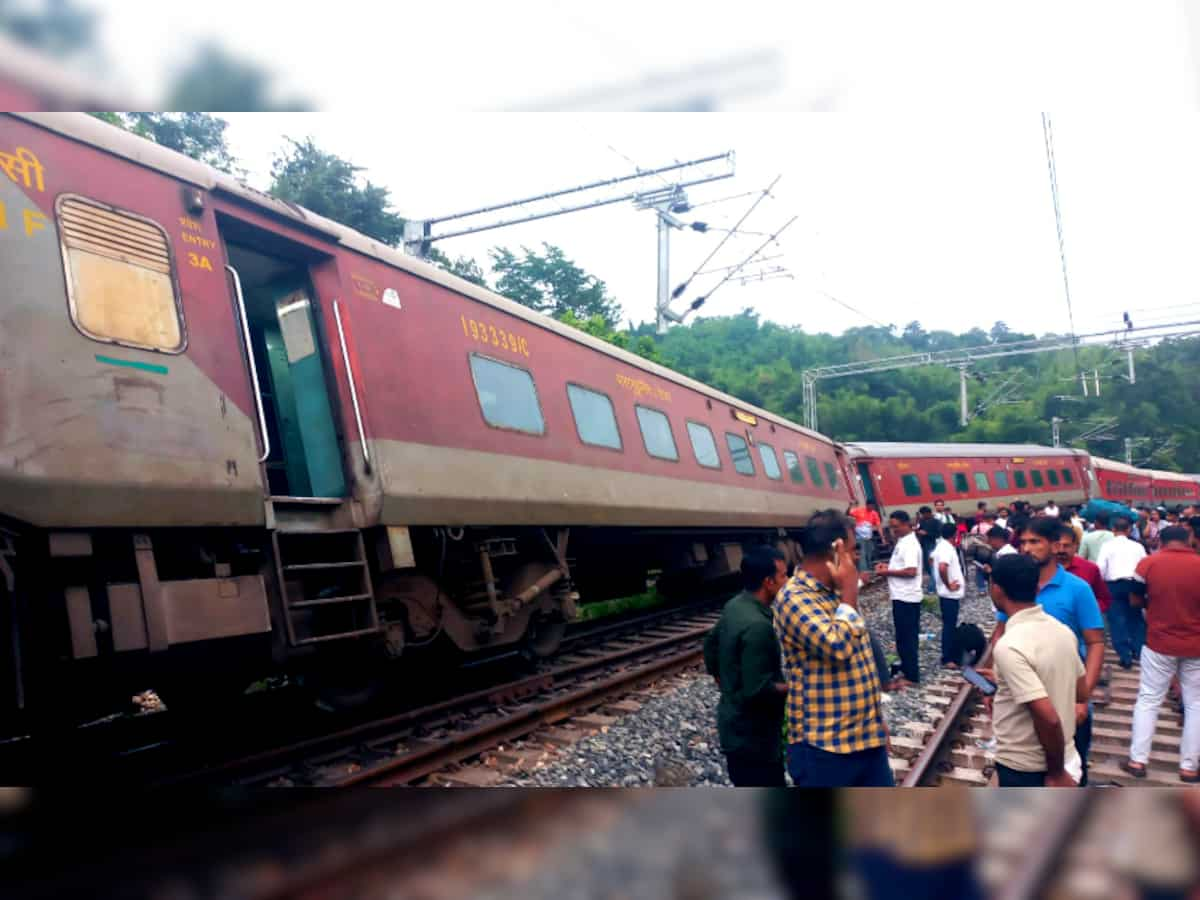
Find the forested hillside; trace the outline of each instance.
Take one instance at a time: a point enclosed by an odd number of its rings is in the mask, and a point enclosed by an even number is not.
[[[818,382],[820,431],[841,440],[1028,442],[1051,443],[1051,417],[1060,416],[1062,443],[1081,446],[1098,455],[1124,459],[1124,437],[1145,438],[1134,446],[1134,462],[1152,467],[1200,472],[1200,338],[1163,343],[1135,354],[1136,383],[1128,384],[1126,355],[1103,347],[1080,348],[1078,362],[1085,371],[1100,370],[1100,397],[1094,397],[1094,379],[1089,375],[1088,397],[1084,399],[1072,351],[1016,356],[977,365],[969,385],[969,409],[995,397],[964,429],[959,422],[959,373],[952,368],[922,367]],[[1029,339],[1036,335],[1013,333],[1000,322],[987,332],[977,328],[960,336],[945,332],[926,332],[915,322],[898,334],[876,327],[851,328],[839,336],[812,334],[762,321],[751,309],[737,316],[702,319],[656,339],[656,358],[667,366],[799,422],[803,418],[801,372],[806,368],[911,353]],[[1073,443],[1072,439],[1110,418],[1116,423],[1100,433],[1113,439]],[[643,325],[637,332],[648,335],[653,329]]]

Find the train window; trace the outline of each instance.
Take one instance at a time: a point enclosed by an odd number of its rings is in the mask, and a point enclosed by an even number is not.
[[[477,394],[485,420],[492,427],[514,430],[539,435],[545,433],[545,425],[532,375],[529,371],[510,364],[475,354],[470,354],[470,363]]]
[[[1030,472],[1034,487],[1044,487],[1045,485],[1044,478],[1042,472],[1035,469]]]
[[[1026,474],[1023,470],[1013,470],[1014,481],[1016,488],[1021,489],[1027,488],[1028,484]]]
[[[725,436],[735,470],[740,474],[752,476],[756,473],[746,440],[741,436],[727,432]]]
[[[1046,476],[1051,486],[1059,486],[1060,482],[1058,472],[1053,469],[1048,469],[1046,472]]]
[[[811,483],[818,487],[823,486],[820,470],[817,460],[811,456],[806,456],[806,463]]]
[[[668,417],[661,411],[637,405],[635,409],[647,453],[654,457],[674,461],[678,461],[678,454]]]
[[[944,476],[938,473],[928,475],[928,481],[930,489],[933,494],[943,494],[947,493],[947,488]]]
[[[1005,471],[997,471],[995,474],[995,478],[996,488],[999,490],[1008,490],[1010,487],[1008,475]]]
[[[699,465],[706,467],[719,469],[721,465],[716,444],[711,431],[706,425],[690,421],[686,424],[695,457]]]
[[[95,340],[166,353],[181,353],[186,343],[167,233],[154,221],[79,197],[62,194],[56,204],[71,319],[82,333]]]
[[[782,480],[782,473],[774,449],[768,444],[760,442],[758,445],[759,454],[766,474],[770,479],[777,480]]]
[[[984,491],[991,491],[991,486],[987,474],[983,472],[976,472],[974,475],[974,479],[977,490]]]
[[[953,475],[954,484],[956,492],[969,492],[969,484],[965,473],[958,472]]]
[[[1069,468],[1062,468],[1062,474],[1064,483],[1069,485],[1074,483],[1073,474]]]
[[[825,462],[824,467],[828,482],[831,488],[836,489],[838,488],[838,479],[837,470],[833,463]]]
[[[918,476],[911,474],[902,475],[902,482],[905,495],[911,497],[921,496],[921,488]]]
[[[792,481],[796,483],[804,483],[804,480],[799,458],[795,452],[784,450],[783,452],[785,463]]]
[[[582,443],[619,450],[623,448],[611,399],[605,394],[573,384],[567,384],[568,397],[579,437]]]

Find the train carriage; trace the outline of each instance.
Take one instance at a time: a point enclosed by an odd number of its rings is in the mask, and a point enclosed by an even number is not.
[[[342,668],[445,638],[462,651],[521,642],[533,652],[551,651],[576,601],[640,591],[655,574],[664,588],[684,592],[735,573],[744,545],[772,541],[795,555],[788,533],[819,507],[844,507],[852,497],[844,455],[831,440],[549,319],[304,210],[256,192],[224,174],[83,114],[12,114],[0,118],[0,268],[6,288],[0,312],[0,626],[19,652],[3,667],[5,701],[24,707],[32,695],[62,696],[59,686],[141,684],[150,672],[205,689],[223,672],[239,678],[263,662]]]
[[[1152,484],[1152,474],[1150,470],[1142,469],[1114,460],[1093,456],[1097,495],[1101,498],[1133,506],[1150,505],[1155,500]]]
[[[1200,500],[1200,485],[1194,477],[1185,474],[1159,470],[1150,470],[1152,497],[1155,505],[1176,506],[1195,504]]]
[[[973,514],[979,500],[985,500],[992,509],[1020,498],[1036,505],[1053,500],[1059,504],[1082,504],[1087,498],[1091,475],[1088,455],[1083,451],[1027,445],[951,443],[854,442],[846,445],[846,452],[855,471],[856,486],[865,499],[877,502],[882,510],[905,509],[912,513],[920,506],[931,506],[939,499],[959,515]]]

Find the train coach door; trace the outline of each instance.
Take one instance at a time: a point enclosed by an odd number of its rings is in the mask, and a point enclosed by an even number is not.
[[[868,463],[859,463],[856,466],[860,482],[863,489],[865,500],[868,502],[877,502],[873,481]]]
[[[290,257],[276,247],[269,250],[236,230],[234,234],[222,228],[239,317],[243,316],[253,357],[258,395],[269,448],[264,464],[267,491],[272,497],[343,498],[348,492],[325,360],[315,293],[309,277],[310,259]]]

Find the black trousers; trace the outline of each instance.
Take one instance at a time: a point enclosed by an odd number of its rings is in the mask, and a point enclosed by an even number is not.
[[[997,762],[996,769],[999,787],[1045,787],[1046,772],[1025,772],[1012,769]]]
[[[945,664],[950,662],[961,664],[961,655],[956,647],[955,636],[960,606],[960,599],[939,597],[942,622],[941,649],[941,662]]]
[[[921,603],[892,600],[894,627],[898,654],[900,658],[903,677],[914,684],[920,681],[919,660],[919,628]]]
[[[756,754],[744,753],[726,753],[727,769],[731,783],[736,787],[786,787],[784,762],[781,757],[767,758]]]

